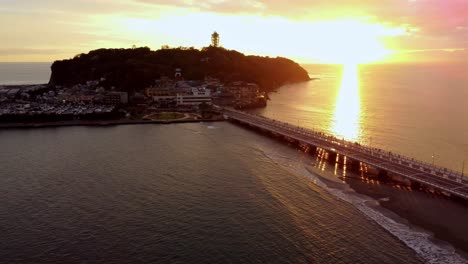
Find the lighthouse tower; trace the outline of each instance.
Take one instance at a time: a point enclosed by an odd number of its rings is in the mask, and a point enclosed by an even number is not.
[[[220,38],[219,34],[215,31],[211,36],[211,45],[214,47],[219,47],[219,42]]]

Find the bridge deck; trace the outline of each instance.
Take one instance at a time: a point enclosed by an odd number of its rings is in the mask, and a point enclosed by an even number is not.
[[[231,119],[284,136],[302,143],[315,146],[353,159],[404,177],[416,182],[424,184],[468,200],[468,179],[461,174],[441,167],[435,166],[407,157],[378,149],[365,146],[333,137],[326,134],[264,117],[230,109],[225,109],[223,113]]]

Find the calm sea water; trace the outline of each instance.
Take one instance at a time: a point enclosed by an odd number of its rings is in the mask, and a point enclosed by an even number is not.
[[[0,241],[0,259],[5,263],[270,263],[422,263],[414,252],[350,204],[338,199],[316,185],[295,167],[296,150],[265,137],[227,123],[201,124],[119,126],[102,128],[82,127],[0,131],[1,159],[0,188],[0,222],[2,237]]]
[[[373,65],[361,66],[357,68],[332,65],[312,65],[306,66],[311,76],[321,79],[305,83],[284,86],[276,93],[271,94],[268,107],[257,111],[260,114],[302,126],[316,129],[341,137],[402,154],[451,169],[461,171],[465,159],[468,167],[468,105],[466,101],[468,97],[468,76],[465,72],[468,65],[441,64],[437,65]]]
[[[0,85],[4,84],[5,85],[33,84],[41,84],[48,83],[50,77],[51,71],[50,69],[51,63],[4,63],[0,62]]]
[[[366,184],[358,180],[344,183],[338,179],[342,169],[277,142],[227,123],[156,126],[125,126],[98,128],[83,127],[24,130],[0,130],[0,198],[4,201],[0,209],[0,225],[2,229],[0,259],[7,263],[78,263],[89,262],[134,263],[213,262],[346,263],[467,263],[459,256],[466,250],[468,231],[465,226],[468,216],[466,208],[451,201],[421,193],[397,190],[391,186]],[[369,66],[360,68],[316,65],[307,67],[316,81],[282,87],[277,93],[272,94],[268,107],[258,111],[264,115],[331,133],[339,136],[414,156],[430,162],[434,152],[434,162],[456,169],[467,152],[467,124],[464,117],[468,112],[464,102],[467,79],[456,66]],[[0,84],[45,83],[49,79],[48,64],[34,64],[27,75],[18,65],[16,74],[26,77],[20,79],[4,70],[0,71]],[[375,199],[357,194],[349,186],[363,190]],[[7,65],[8,71],[15,71]]]

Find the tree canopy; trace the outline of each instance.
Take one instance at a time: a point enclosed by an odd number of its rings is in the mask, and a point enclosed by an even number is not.
[[[279,57],[274,58],[255,56],[247,56],[237,51],[216,47],[207,47],[200,50],[193,48],[166,48],[154,51],[146,47],[127,49],[100,49],[91,51],[87,54],[80,54],[71,59],[53,62],[50,84],[61,85],[71,85],[83,83],[90,80],[106,79],[104,85],[109,87],[113,86],[122,91],[135,92],[143,89],[152,84],[154,80],[164,76],[173,77],[175,68],[181,68],[183,76],[186,80],[202,80],[206,76],[217,78],[224,82],[239,81],[254,82],[258,84],[263,91],[270,91],[288,82],[297,82],[310,80],[307,72],[299,65],[291,60]]]

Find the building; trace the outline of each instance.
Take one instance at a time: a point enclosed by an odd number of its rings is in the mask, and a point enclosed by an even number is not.
[[[95,96],[93,95],[85,95],[77,94],[79,95],[73,94],[62,94],[56,97],[57,101],[61,102],[80,103],[93,103],[94,99],[95,101]]]
[[[105,104],[111,105],[126,104],[128,103],[128,93],[126,92],[109,92],[103,96],[102,101]]]
[[[145,90],[145,94],[147,97],[162,96],[168,96],[175,95],[173,89],[165,88],[148,88]]]
[[[175,71],[175,79],[177,80],[181,80],[182,78],[182,70],[180,68],[176,68]]]
[[[220,85],[221,83],[219,79],[217,78],[216,78],[209,76],[205,76],[204,80],[205,84],[210,85],[210,84],[213,85]]]
[[[241,98],[254,98],[258,95],[259,91],[259,88],[257,84],[253,83],[246,83],[245,85],[241,87],[241,89],[240,94]]]
[[[193,89],[192,87],[192,94],[188,95],[184,95],[178,94],[176,97],[176,102],[177,106],[197,106],[200,104],[204,103],[208,104],[212,104],[212,100],[211,91],[208,89],[203,89],[194,87]]]
[[[8,92],[8,90],[3,88],[0,88],[0,96],[5,97],[7,96]]]
[[[236,99],[241,101],[254,99],[258,96],[259,92],[259,88],[257,84],[253,83],[249,83],[238,81],[240,82],[234,82],[226,86],[225,89],[226,90],[233,94]]]
[[[9,89],[7,93],[7,97],[13,98],[14,97],[19,93],[20,89],[18,88],[11,88],[13,89]]]
[[[172,108],[176,106],[176,97],[178,96],[154,96],[152,97],[153,101],[158,108]]]

